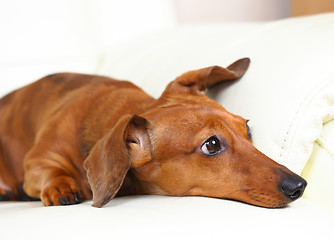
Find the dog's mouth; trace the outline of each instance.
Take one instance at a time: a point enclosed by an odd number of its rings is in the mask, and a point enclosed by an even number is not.
[[[298,199],[302,196],[307,185],[307,182],[302,178],[296,175],[284,179],[276,189],[269,190],[258,186],[254,188],[244,189],[236,191],[235,199],[244,202],[254,205],[262,207],[271,208],[279,208],[286,207],[290,203]]]
[[[210,197],[220,199],[224,199],[241,202],[255,206],[267,208],[283,208],[287,206],[291,201],[290,201],[278,192],[276,194],[273,192],[269,192],[264,189],[259,188],[259,189],[255,188],[251,188],[253,189],[244,189],[233,192],[235,193],[230,193],[223,196],[218,196],[202,194],[196,194],[189,192],[183,196],[199,196]]]
[[[272,191],[268,191],[267,189],[261,188],[255,187],[257,188],[253,188],[241,189],[227,195],[230,195],[228,196],[222,197],[222,199],[228,199],[237,201],[241,202],[260,207],[269,208],[282,208],[287,206],[291,201],[290,201],[277,191],[278,192]]]
[[[253,189],[255,190],[248,191],[246,194],[248,199],[244,202],[250,203],[250,204],[262,207],[271,208],[282,208],[287,206],[291,201],[285,198],[273,195],[273,194],[266,192],[262,189],[256,190],[258,189]]]
[[[271,208],[279,208],[286,207],[290,203],[300,198],[303,194],[308,183],[301,177],[291,172],[279,170],[278,178],[266,177],[265,184],[261,183],[257,185],[252,186],[248,186],[248,188],[239,190],[235,192],[234,197],[238,200],[254,205],[262,207]]]

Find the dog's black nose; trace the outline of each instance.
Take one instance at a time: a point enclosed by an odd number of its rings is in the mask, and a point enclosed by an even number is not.
[[[285,178],[282,182],[280,186],[280,189],[283,193],[289,200],[293,201],[297,199],[302,196],[305,189],[307,185],[307,182],[302,178],[296,175],[292,176],[290,176]]]

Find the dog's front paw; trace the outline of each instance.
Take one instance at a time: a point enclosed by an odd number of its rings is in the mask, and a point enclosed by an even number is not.
[[[0,201],[8,201],[13,200],[14,195],[12,191],[4,190],[5,189],[0,189]]]
[[[41,200],[45,206],[49,206],[70,205],[79,203],[83,201],[83,196],[74,179],[70,177],[58,177],[55,179],[53,179],[51,183],[47,185],[48,186],[44,188],[41,193]]]

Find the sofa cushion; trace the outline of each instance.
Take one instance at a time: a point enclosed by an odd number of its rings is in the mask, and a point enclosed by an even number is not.
[[[334,183],[334,178],[332,177],[334,166],[334,120],[332,120],[323,125],[323,129],[321,134],[318,138],[314,143],[312,154],[303,171],[302,176],[308,180],[308,185],[304,193],[304,197],[313,201],[332,211],[334,214],[334,193],[333,189]]]
[[[91,207],[91,201],[72,206],[52,207],[43,207],[40,202],[20,203],[0,203],[0,216],[1,236],[5,236],[5,239],[67,239],[71,238],[84,239],[211,239],[283,239],[287,238],[294,239],[317,239],[321,233],[321,239],[332,239],[332,227],[334,223],[333,217],[321,208],[305,199],[300,199],[289,207],[281,209],[269,209],[257,207],[233,201],[201,197],[177,197],[155,196],[133,196],[127,197],[115,198],[103,208],[97,208]]]

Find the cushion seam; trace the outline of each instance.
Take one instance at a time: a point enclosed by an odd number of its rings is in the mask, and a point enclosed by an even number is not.
[[[326,141],[327,140],[321,137],[319,137],[315,142],[321,147],[326,150],[326,151],[330,157],[334,160],[334,150],[331,149],[330,144]]]
[[[282,159],[285,154],[285,158],[288,158],[287,152],[290,147],[291,147],[289,143],[288,145],[287,142],[293,143],[295,138],[295,136],[291,135],[297,123],[298,119],[298,118],[301,114],[304,115],[306,111],[305,109],[309,107],[312,103],[314,99],[318,96],[319,93],[325,89],[329,85],[333,84],[333,74],[332,74],[324,78],[328,80],[320,87],[315,89],[314,88],[307,94],[305,96],[300,103],[298,108],[294,115],[294,116],[288,129],[285,134],[285,136],[283,140],[281,145],[281,149],[279,157],[279,162],[282,163],[283,159]],[[308,96],[312,95],[312,97],[311,98]],[[295,128],[294,132],[295,134],[296,130]]]

